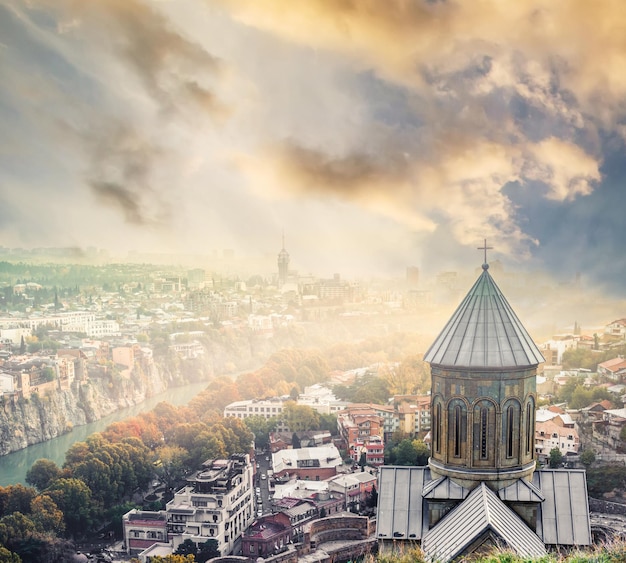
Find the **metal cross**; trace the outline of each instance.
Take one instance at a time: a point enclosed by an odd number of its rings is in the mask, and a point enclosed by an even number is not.
[[[486,241],[486,239],[484,239],[484,245],[485,246],[476,248],[479,250],[483,250],[484,252],[484,262],[486,265],[487,261],[487,250],[492,249],[494,248],[492,247],[488,247]]]

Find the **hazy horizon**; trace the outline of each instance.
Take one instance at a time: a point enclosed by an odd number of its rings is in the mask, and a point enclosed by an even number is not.
[[[590,308],[606,298],[626,298],[625,206],[626,88],[625,12],[616,0],[559,5],[543,0],[503,3],[310,0],[102,0],[94,3],[65,0],[0,0],[0,61],[4,76],[0,95],[0,246],[99,248],[124,257],[128,252],[201,255],[230,248],[240,257],[276,257],[284,234],[293,269],[322,276],[400,276],[407,266],[417,266],[426,277],[448,270],[471,271],[483,262],[478,248],[487,238],[490,262],[499,260],[507,271],[549,276],[557,284],[571,284],[579,273]]]

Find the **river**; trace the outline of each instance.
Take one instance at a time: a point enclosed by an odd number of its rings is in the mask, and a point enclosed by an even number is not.
[[[75,442],[83,441],[91,434],[104,430],[111,423],[129,418],[152,409],[159,403],[165,401],[175,406],[185,404],[208,386],[207,381],[182,387],[172,388],[137,405],[119,410],[97,421],[84,425],[74,427],[72,431],[57,438],[30,446],[24,449],[0,457],[0,486],[4,487],[13,484],[20,483],[25,484],[25,475],[35,461],[41,458],[47,458],[61,466],[65,459],[65,453]]]

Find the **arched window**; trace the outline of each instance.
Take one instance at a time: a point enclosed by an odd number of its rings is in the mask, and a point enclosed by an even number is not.
[[[527,403],[526,410],[526,433],[525,448],[526,454],[530,454],[532,452],[534,432],[534,414],[533,403],[532,399]]]
[[[454,407],[454,457],[461,457],[461,437],[462,413],[460,404]]]
[[[487,459],[488,457],[487,436],[488,438],[488,411],[486,407],[481,407],[480,410],[480,459]]]
[[[437,403],[435,407],[435,418],[433,426],[434,436],[434,446],[435,452],[440,453],[441,428],[441,403]]]
[[[508,458],[513,458],[514,442],[514,413],[515,409],[512,405],[508,405],[506,413],[506,454]]]

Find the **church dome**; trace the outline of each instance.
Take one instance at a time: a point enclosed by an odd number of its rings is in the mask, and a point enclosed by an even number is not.
[[[488,267],[485,263],[482,273],[425,355],[423,359],[431,364],[454,368],[487,369],[520,368],[535,366],[545,361],[543,356],[528,334],[488,271]]]

